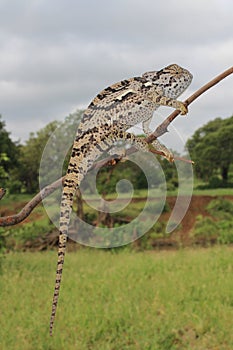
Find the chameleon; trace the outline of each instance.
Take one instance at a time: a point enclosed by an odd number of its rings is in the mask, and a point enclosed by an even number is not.
[[[172,64],[158,71],[150,71],[145,73],[140,76],[133,77],[116,83],[106,88],[102,91],[94,98],[85,111],[80,122],[74,142],[67,171],[64,182],[60,208],[59,237],[56,277],[50,322],[50,335],[52,335],[60,288],[68,234],[68,230],[74,195],[85,175],[97,159],[103,152],[108,151],[119,141],[123,140],[133,145],[137,148],[145,152],[149,151],[149,147],[145,140],[141,137],[136,136],[132,133],[127,132],[127,129],[141,122],[146,136],[150,133],[149,127],[154,111],[160,106],[168,106],[179,110],[182,115],[188,114],[187,107],[181,102],[175,99],[191,84],[192,76],[189,71],[175,64]],[[156,139],[151,145],[157,150],[163,153],[164,157],[173,162],[173,154]]]

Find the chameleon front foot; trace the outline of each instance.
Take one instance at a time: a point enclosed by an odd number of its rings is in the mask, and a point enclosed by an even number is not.
[[[177,108],[180,112],[181,115],[184,115],[188,113],[188,109],[186,105],[182,102],[179,102],[179,106],[178,104]]]

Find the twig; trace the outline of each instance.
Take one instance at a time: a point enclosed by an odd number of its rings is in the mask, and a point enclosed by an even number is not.
[[[58,188],[62,185],[63,177],[42,189],[36,196],[32,198],[30,202],[26,204],[24,208],[17,214],[9,216],[4,217],[0,217],[0,226],[5,227],[14,225],[23,221],[40,202],[46,197],[52,193]],[[189,105],[202,94],[215,85],[228,76],[233,73],[233,67],[231,67],[225,71],[200,88],[192,95],[184,101],[184,104]],[[150,143],[160,136],[167,132],[167,128],[170,124],[180,113],[178,110],[176,110],[168,116],[156,129],[153,133],[146,138],[146,142]],[[111,156],[105,159],[98,162],[94,165],[94,168],[99,168],[107,164],[113,164],[119,161],[121,159]],[[134,147],[127,150],[126,155],[132,154],[138,150]],[[163,153],[153,150],[151,151],[154,153],[163,155]],[[4,194],[4,190],[2,196],[0,191],[0,201]],[[174,159],[185,160],[178,157]]]

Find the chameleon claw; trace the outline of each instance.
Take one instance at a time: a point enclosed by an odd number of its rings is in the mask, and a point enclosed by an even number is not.
[[[170,163],[174,162],[174,155],[170,152],[163,152],[164,157],[170,162],[172,162]]]
[[[179,108],[178,108],[180,112],[181,115],[186,115],[188,113],[188,109],[186,105],[185,104],[181,102]]]

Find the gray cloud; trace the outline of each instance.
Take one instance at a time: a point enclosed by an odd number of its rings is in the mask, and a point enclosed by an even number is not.
[[[31,131],[36,131],[50,121],[56,119],[62,119],[77,108],[86,106],[97,92],[108,85],[127,77],[140,74],[148,70],[159,69],[167,64],[175,62],[189,69],[194,75],[193,83],[187,94],[192,92],[202,84],[232,65],[233,49],[232,18],[233,5],[231,0],[216,0],[211,2],[199,0],[194,1],[180,0],[156,1],[153,0],[120,0],[111,3],[105,0],[95,1],[85,0],[53,1],[33,0],[29,2],[25,0],[12,2],[0,0],[1,21],[0,26],[0,111],[13,137],[25,140]],[[190,107],[189,117],[185,119],[181,118],[176,122],[177,127],[185,137],[190,136],[197,127],[218,116],[227,117],[232,114],[232,78],[228,78],[201,98]],[[165,116],[169,110],[164,109]]]

